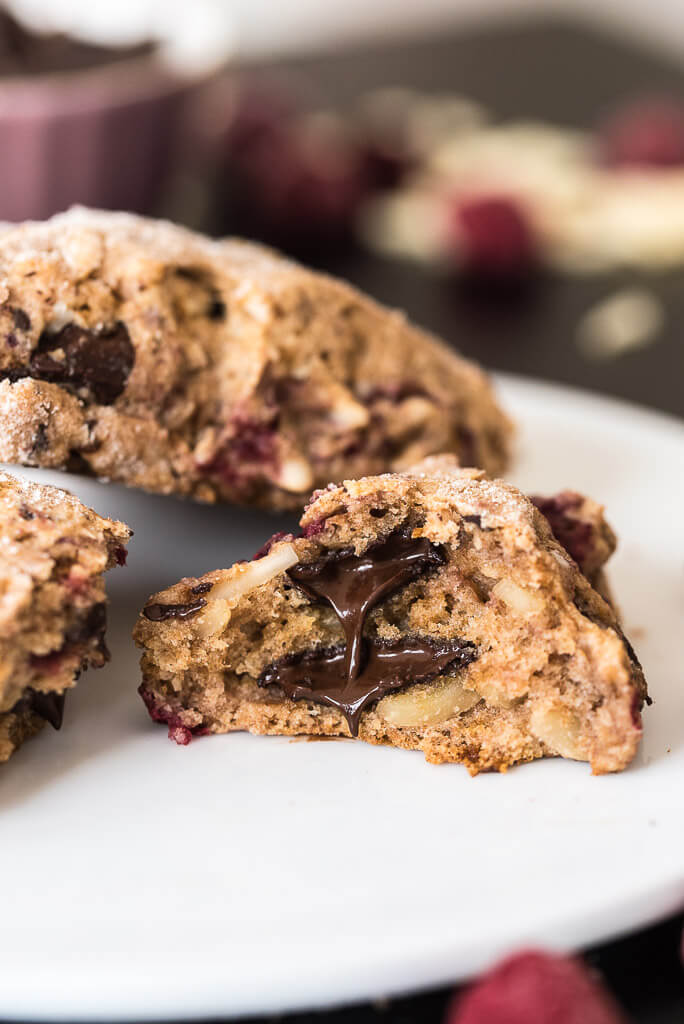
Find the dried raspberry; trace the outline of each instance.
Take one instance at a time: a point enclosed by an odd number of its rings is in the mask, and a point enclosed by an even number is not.
[[[533,495],[529,498],[547,520],[556,539],[581,567],[588,559],[596,542],[595,529],[591,522],[584,521],[572,515],[582,504],[582,496],[573,491],[565,491],[548,498]]]
[[[266,556],[270,551],[274,544],[284,540],[292,541],[294,538],[293,534],[285,531],[279,531],[272,535],[253,556],[252,560],[258,560]]]
[[[323,532],[326,526],[326,517],[322,517],[313,520],[302,529],[299,536],[306,539],[309,539]]]
[[[524,211],[515,200],[502,196],[483,196],[457,200],[451,212],[447,244],[454,249],[462,267],[466,272],[496,277],[522,276],[537,262],[537,246],[532,227]]]
[[[614,167],[645,167],[660,168],[681,166],[684,162],[684,108],[671,98],[650,98],[633,103],[621,109],[600,128],[598,144],[600,157],[604,163]]]
[[[292,119],[297,112],[297,103],[287,83],[261,80],[257,81],[245,82],[237,95],[232,118],[228,126],[225,142],[229,158],[238,158],[261,140],[280,130],[283,123]]]
[[[128,554],[127,549],[122,546],[117,546],[114,550],[114,556],[117,566],[125,566],[126,564]]]
[[[142,683],[138,690],[152,720],[168,726],[168,738],[180,745],[188,745],[194,737],[209,734],[209,729],[202,725],[191,727],[184,725],[179,715],[175,713],[166,705],[160,702]]]
[[[627,1020],[611,996],[592,976],[581,962],[573,958],[533,951],[527,951],[509,957],[491,971],[452,1004],[447,1013],[446,1024],[626,1024]]]
[[[248,222],[252,231],[286,246],[298,248],[346,239],[350,234],[357,211],[372,184],[364,154],[350,137],[334,127],[321,131],[313,130],[304,118],[283,119],[281,123],[253,136],[249,144],[234,152],[231,162],[239,209],[237,215]]]
[[[235,419],[233,436],[228,439],[209,462],[200,464],[199,468],[204,475],[223,481],[228,486],[247,488],[256,480],[262,479],[275,471],[277,460],[276,435],[272,424],[241,417]]]

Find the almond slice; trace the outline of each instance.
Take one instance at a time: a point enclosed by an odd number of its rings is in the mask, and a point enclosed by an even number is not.
[[[298,562],[298,556],[292,544],[282,543],[274,546],[271,552],[262,558],[234,566],[229,578],[216,584],[206,597],[208,603],[221,599],[227,601],[230,607],[234,607],[238,600],[249,592],[266,583]]]
[[[479,694],[465,688],[459,680],[454,677],[445,677],[428,686],[420,684],[400,693],[384,697],[377,705],[377,711],[388,724],[398,727],[421,727],[434,725],[467,711],[481,700]]]

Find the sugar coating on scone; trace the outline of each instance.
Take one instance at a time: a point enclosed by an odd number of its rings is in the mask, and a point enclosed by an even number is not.
[[[130,530],[122,523],[103,518],[61,489],[28,482],[0,472],[0,762],[6,761],[22,741],[39,730],[46,721],[60,728],[65,691],[73,686],[83,668],[103,665],[109,656],[104,640],[106,621],[106,600],[103,572],[112,566],[124,564]]]
[[[135,639],[143,649],[141,694],[153,719],[168,724],[170,736],[183,744],[196,734],[245,730],[265,734],[355,735],[370,742],[422,750],[430,762],[464,762],[472,772],[496,769],[551,754],[589,761],[595,773],[622,770],[634,757],[642,732],[640,712],[647,693],[642,671],[612,609],[553,535],[547,520],[521,492],[476,470],[459,470],[452,460],[431,459],[412,470],[345,482],[317,493],[302,516],[300,537],[276,536],[254,560],[181,582],[150,599],[136,626]],[[601,553],[594,553],[592,569],[601,571]],[[595,522],[604,523],[594,505]]]
[[[306,269],[262,247],[238,240],[215,241],[174,225],[125,214],[74,209],[43,223],[29,223],[0,230],[0,413],[4,427],[0,441],[0,461],[76,469],[158,492],[187,494],[206,501],[227,500],[279,508],[300,507],[311,490],[329,481],[402,468],[435,451],[453,451],[465,463],[500,472],[508,458],[511,428],[483,372],[394,311],[387,310],[344,283]]]

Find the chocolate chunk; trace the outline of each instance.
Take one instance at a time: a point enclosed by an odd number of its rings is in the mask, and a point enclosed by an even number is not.
[[[47,425],[44,423],[39,423],[34,432],[31,441],[31,455],[36,455],[46,450],[49,445],[49,441],[47,431]]]
[[[211,300],[211,301],[207,310],[207,317],[213,321],[220,321],[225,320],[227,310],[224,302],[220,298],[216,297]]]
[[[112,326],[92,331],[74,324],[69,324],[56,333],[42,332],[38,347],[31,358],[28,374],[35,378],[70,387],[77,391],[86,390],[90,398],[100,404],[111,405],[123,391],[134,364],[135,352],[126,327],[120,322]]]
[[[25,520],[29,521],[35,518],[35,514],[26,504],[22,503],[19,509],[19,515]]]
[[[30,318],[23,309],[15,307],[12,311],[13,315],[13,320],[15,328],[25,332],[30,330],[31,324]]]
[[[198,584],[191,588],[191,593],[195,595],[200,595],[208,593],[213,588],[213,584],[209,582],[204,582]]]
[[[369,611],[398,588],[445,562],[445,552],[425,538],[414,538],[410,527],[397,531],[372,545],[360,556],[346,549],[331,553],[317,562],[297,565],[288,571],[288,577],[310,598],[330,604],[343,627],[347,643],[326,650],[305,652],[279,660],[264,671],[258,681],[260,687],[277,683],[292,700],[310,700],[339,709],[345,716],[352,734],[357,736],[360,715],[364,708],[392,690],[431,678],[456,662],[462,668],[478,656],[474,645],[457,640],[438,640],[410,637],[391,642],[363,638],[364,622]]]
[[[25,691],[23,696],[13,707],[11,711],[18,714],[26,712],[30,712],[42,718],[56,730],[60,729],[62,724],[65,700],[65,694],[56,692],[44,693],[30,688]]]
[[[320,561],[295,566],[288,571],[289,578],[310,598],[327,602],[335,611],[345,632],[347,652],[347,673],[353,678],[360,669],[362,631],[367,613],[394,590],[410,581],[427,570],[444,564],[445,556],[442,550],[425,538],[412,538],[410,530],[401,530],[374,544],[358,557],[347,550],[334,552]]]
[[[206,599],[200,598],[196,601],[187,603],[169,604],[153,603],[146,606],[143,610],[143,614],[148,620],[157,622],[172,619],[184,619],[190,617],[200,611],[207,604]]]
[[[364,663],[357,677],[350,679],[346,671],[347,656],[344,645],[284,658],[263,671],[258,681],[259,686],[278,684],[291,700],[309,700],[341,710],[347,721],[351,734],[357,737],[361,712],[369,705],[390,692],[414,683],[425,682],[452,666],[463,668],[475,660],[478,654],[474,645],[457,640],[443,641],[419,637],[406,638],[391,642],[366,640]]]
[[[65,633],[65,644],[83,644],[93,639],[103,640],[106,628],[106,602],[99,602],[91,607],[88,612],[69,628]]]
[[[476,514],[462,516],[463,521],[474,524],[479,528],[482,529],[482,523],[481,516]]]

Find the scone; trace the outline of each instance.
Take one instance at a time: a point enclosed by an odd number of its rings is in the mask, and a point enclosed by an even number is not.
[[[457,453],[463,462],[497,472],[505,468],[511,427],[482,371],[394,312],[381,307],[346,284],[308,270],[259,246],[236,240],[215,241],[173,225],[124,214],[76,209],[47,222],[4,227],[0,234],[0,461],[74,469],[153,491],[280,508],[301,508],[312,489],[343,478],[404,468],[424,456],[441,450]]]
[[[136,626],[135,639],[143,649],[141,694],[152,718],[168,725],[170,738],[186,744],[192,735],[244,730],[262,734],[352,735],[368,741],[423,751],[429,762],[463,762],[473,774],[552,754],[588,761],[596,774],[624,769],[635,755],[642,732],[640,712],[647,693],[642,671],[612,609],[553,535],[547,519],[514,487],[473,470],[459,470],[450,458],[433,458],[404,473],[348,481],[315,494],[302,519],[300,537],[276,535],[251,561],[181,582],[151,598]],[[587,572],[597,574],[615,542],[596,505],[589,504],[583,552]]]
[[[86,667],[104,665],[109,656],[105,643],[106,601],[103,572],[112,566],[124,564],[131,531],[122,523],[103,518],[68,493],[56,488],[30,483],[0,472],[0,762],[5,762],[23,741],[40,729],[47,720],[57,730],[61,725],[65,694]]]

